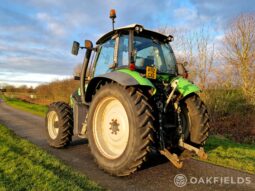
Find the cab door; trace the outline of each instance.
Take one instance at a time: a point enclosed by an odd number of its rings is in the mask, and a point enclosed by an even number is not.
[[[115,39],[111,39],[107,41],[106,42],[99,46],[99,50],[96,57],[95,62],[95,66],[93,72],[92,70],[93,76],[94,77],[98,77],[96,76],[102,75],[111,71],[111,66],[114,65],[114,57],[115,43]]]

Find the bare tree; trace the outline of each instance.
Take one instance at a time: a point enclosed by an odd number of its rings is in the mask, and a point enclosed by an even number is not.
[[[181,63],[188,62],[187,67],[189,71],[190,77],[192,80],[196,80],[202,88],[205,88],[208,80],[208,77],[211,72],[214,59],[214,45],[211,40],[210,31],[203,27],[197,31],[188,31],[184,29],[179,29],[164,27],[162,27],[157,30],[164,34],[172,34],[175,40],[172,44],[174,50],[177,58],[177,62],[183,62]]]
[[[246,97],[247,98],[254,103],[255,101],[255,60],[255,14],[249,14],[247,15],[242,15],[233,20],[230,24],[227,31],[226,30],[224,40],[223,42],[224,46],[224,50],[222,51],[222,55],[226,62],[228,64],[232,66],[238,72],[239,76],[235,76],[240,78],[240,83],[243,92]]]
[[[196,62],[194,65],[196,75],[199,81],[203,88],[204,88],[206,83],[207,83],[208,77],[210,74],[212,70],[212,67],[214,59],[214,45],[211,40],[210,34],[207,29],[206,31],[203,27],[201,30],[195,33],[195,38],[196,42],[195,43],[196,47],[195,51],[196,55]]]
[[[171,45],[173,48],[174,49],[177,61],[178,62],[183,63],[188,61],[190,63],[191,61],[187,58],[191,58],[188,55],[189,50],[188,52],[187,47],[188,49],[187,42],[188,44],[186,36],[187,33],[186,30],[179,28],[174,28],[166,26],[162,27],[159,27],[157,31],[163,34],[167,35],[171,35],[174,37],[174,41],[171,44]]]

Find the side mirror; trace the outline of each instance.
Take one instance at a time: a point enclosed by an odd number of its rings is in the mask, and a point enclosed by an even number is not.
[[[75,41],[74,40],[71,53],[74,55],[78,55],[79,50],[80,46],[79,42]]]
[[[184,64],[182,63],[177,63],[177,69],[178,75],[185,77],[183,78],[188,78],[188,72],[184,66]]]

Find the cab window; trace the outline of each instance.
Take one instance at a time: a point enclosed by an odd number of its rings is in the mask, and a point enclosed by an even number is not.
[[[162,42],[156,39],[148,38],[141,36],[135,36],[134,39],[134,47],[136,54],[136,68],[139,69],[143,69],[145,70],[147,66],[156,67],[159,73],[162,73],[175,74],[176,70],[176,60],[170,45],[168,43]]]
[[[100,46],[100,51],[97,59],[96,66],[94,73],[94,76],[98,76],[106,73],[111,71],[111,69],[109,68],[113,63],[114,51],[114,47],[115,41],[116,40],[113,39],[109,40]]]
[[[121,35],[119,38],[119,42],[118,57],[118,67],[123,66],[127,66],[128,64],[128,42],[129,36],[127,35]]]

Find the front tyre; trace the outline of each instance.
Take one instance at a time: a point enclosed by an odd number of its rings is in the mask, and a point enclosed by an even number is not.
[[[146,97],[141,92],[134,88],[125,88],[117,84],[111,83],[103,86],[97,91],[91,103],[88,118],[88,138],[92,154],[94,157],[100,168],[113,175],[120,176],[126,176],[137,170],[141,165],[145,159],[149,151],[149,148],[152,141],[152,127],[153,122],[152,109],[148,103]]]
[[[61,148],[68,145],[71,141],[73,132],[73,117],[72,110],[69,105],[63,102],[57,102],[50,104],[46,117],[45,122],[46,122],[47,140],[49,145],[56,148]]]

